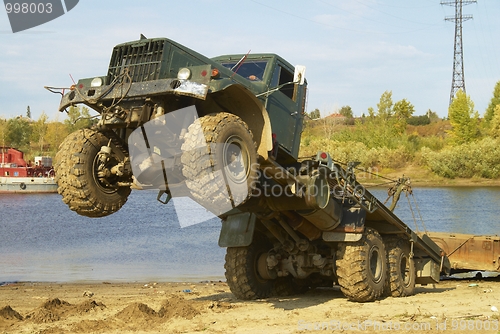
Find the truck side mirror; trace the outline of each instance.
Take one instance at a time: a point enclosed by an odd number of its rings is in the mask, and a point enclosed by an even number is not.
[[[293,83],[298,83],[299,85],[303,85],[305,81],[305,73],[306,67],[302,65],[296,65],[295,67]]]

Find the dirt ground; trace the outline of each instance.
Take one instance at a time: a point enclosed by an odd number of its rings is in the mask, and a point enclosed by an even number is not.
[[[175,283],[93,283],[89,284],[23,283],[6,284],[0,287],[0,333],[38,333],[43,334],[68,333],[278,333],[338,332],[379,333],[383,332],[428,333],[500,333],[499,323],[500,293],[500,278],[481,280],[446,280],[437,285],[418,286],[416,295],[404,298],[387,298],[371,303],[356,303],[348,301],[342,294],[338,287],[314,289],[302,295],[284,298],[271,298],[253,301],[241,301],[234,298],[225,282]]]

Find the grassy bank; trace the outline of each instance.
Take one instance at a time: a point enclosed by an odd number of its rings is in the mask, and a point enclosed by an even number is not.
[[[500,187],[500,179],[491,179],[474,177],[470,178],[456,178],[452,179],[439,176],[425,168],[410,165],[403,168],[395,169],[381,169],[378,173],[381,177],[378,178],[374,176],[368,177],[364,176],[362,171],[359,173],[363,174],[358,179],[359,183],[370,185],[386,185],[384,184],[390,181],[384,178],[395,180],[404,176],[410,178],[412,186],[417,187],[473,187],[477,186]]]
[[[392,131],[389,126],[379,122],[363,121],[358,120],[349,124],[334,122],[330,120],[321,119],[307,122],[302,137],[300,157],[315,156],[318,151],[327,151],[338,163],[359,162],[357,177],[360,182],[372,185],[387,183],[387,178],[395,180],[404,176],[410,178],[413,186],[500,186],[500,139],[484,135],[470,142],[458,145],[450,140],[448,133],[452,125],[446,120],[439,120],[430,124],[419,126],[406,125],[405,131]],[[380,175],[380,177],[372,176],[368,171]]]

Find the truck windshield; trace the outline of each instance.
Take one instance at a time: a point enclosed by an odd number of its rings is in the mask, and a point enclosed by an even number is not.
[[[234,71],[241,76],[253,81],[261,81],[263,78],[264,72],[267,65],[267,61],[260,60],[256,61],[251,60],[247,59],[240,65],[235,67],[237,63],[236,61],[232,62],[223,62],[220,64],[229,69],[231,69],[234,67]]]

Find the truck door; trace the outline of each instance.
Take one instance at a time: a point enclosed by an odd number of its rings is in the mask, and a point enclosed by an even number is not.
[[[266,109],[268,110],[272,126],[272,131],[276,134],[276,138],[282,148],[295,159],[298,157],[298,153],[302,128],[302,122],[303,118],[302,111],[303,106],[302,102],[305,98],[305,85],[301,86],[293,84],[293,71],[291,71],[278,61],[274,71],[269,89],[280,88],[269,95],[266,104]]]

